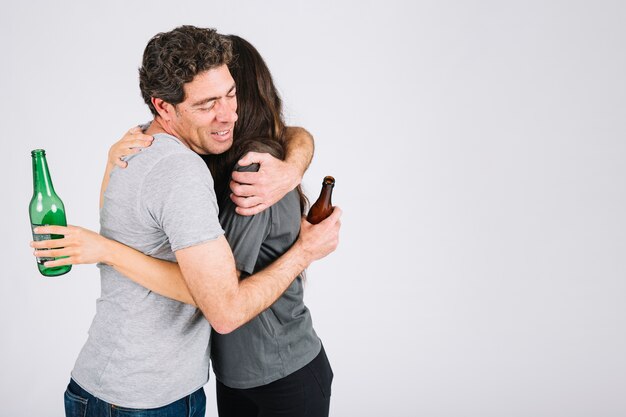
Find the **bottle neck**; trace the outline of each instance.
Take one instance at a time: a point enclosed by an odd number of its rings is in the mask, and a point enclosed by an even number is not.
[[[49,196],[54,194],[54,188],[50,176],[47,161],[45,155],[46,154],[39,153],[32,155],[33,184],[34,194],[44,194]]]
[[[324,206],[332,206],[332,200],[331,202],[333,187],[335,185],[329,184],[323,184],[322,189],[320,195],[318,199],[322,204]]]

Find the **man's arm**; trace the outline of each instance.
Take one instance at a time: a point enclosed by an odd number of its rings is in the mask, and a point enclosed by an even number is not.
[[[296,276],[309,266],[311,262],[327,255],[337,248],[341,210],[336,206],[332,215],[321,223],[314,226],[303,220],[300,236],[291,248],[277,260],[265,269],[250,276],[244,280],[239,281],[233,256],[226,240],[223,236],[211,241],[177,251],[176,256],[186,283],[196,303],[212,326],[219,333],[228,333],[252,319],[270,306],[287,288]]]
[[[237,206],[236,212],[241,215],[254,215],[271,206],[299,184],[312,159],[314,151],[314,139],[305,129],[298,127],[288,127],[285,132],[286,148],[286,159],[282,161],[267,154],[251,152],[247,154],[239,161],[239,165],[246,166],[256,162],[260,164],[259,172],[233,172],[230,185],[232,193],[231,198]]]
[[[287,127],[285,132],[286,152],[286,156],[285,161],[295,167],[299,175],[299,179],[296,184],[296,186],[300,183],[303,176],[311,163],[314,153],[314,140],[311,134],[303,128],[299,127]]]

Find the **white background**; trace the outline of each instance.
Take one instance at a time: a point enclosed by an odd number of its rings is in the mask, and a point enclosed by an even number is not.
[[[105,2],[15,1],[3,4],[0,19],[2,50],[0,67],[2,138],[2,266],[0,284],[0,416],[63,416],[62,394],[95,310],[100,285],[96,266],[77,266],[67,276],[48,280],[38,274],[31,254],[27,208],[32,192],[30,149],[46,148],[56,190],[65,202],[69,222],[98,230],[98,188],[109,146],[131,126],[151,118],[139,95],[137,71],[145,43],[155,34],[187,23],[247,37],[266,59],[284,99],[288,122],[308,128],[316,138],[316,157],[304,180],[310,198],[316,198],[322,176],[330,173],[338,179],[333,202],[345,209],[340,250],[310,268],[306,299],[335,371],[331,415],[335,416],[574,417],[626,415],[626,163],[626,5],[618,1],[343,1],[183,2],[110,0]],[[207,416],[216,416],[213,386],[209,383]]]

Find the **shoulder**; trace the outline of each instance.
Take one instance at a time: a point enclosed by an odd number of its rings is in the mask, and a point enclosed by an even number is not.
[[[219,206],[220,211],[219,215],[220,221],[223,225],[233,226],[236,225],[248,225],[255,224],[257,225],[269,223],[271,220],[273,211],[272,207],[254,215],[248,216],[237,214],[235,204],[227,194],[221,200]]]
[[[176,139],[168,135],[155,135],[155,141],[151,146],[138,154],[138,161],[144,158],[147,166],[145,171],[153,175],[182,179],[210,179],[212,184],[210,172],[203,160],[200,156],[182,144]],[[130,161],[129,166],[133,163]]]
[[[285,195],[284,197],[269,208],[265,211],[270,211],[272,218],[284,218],[293,217],[298,219],[298,223],[301,216],[300,201],[300,197],[296,189],[294,189]]]

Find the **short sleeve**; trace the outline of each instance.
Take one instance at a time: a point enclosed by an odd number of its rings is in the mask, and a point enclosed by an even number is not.
[[[210,172],[200,157],[192,153],[184,153],[171,154],[158,162],[146,177],[141,190],[141,199],[140,204],[144,205],[145,210],[141,210],[151,217],[150,221],[155,223],[167,235],[172,251],[176,251],[188,247],[197,245],[206,241],[213,240],[223,234],[218,218],[219,212],[212,179]]]
[[[271,223],[271,207],[253,216],[243,216],[236,213],[234,203],[229,199],[224,204],[220,217],[220,221],[224,230],[226,238],[232,250],[235,260],[237,269],[248,274],[253,274],[260,252],[262,244],[270,233]]]

